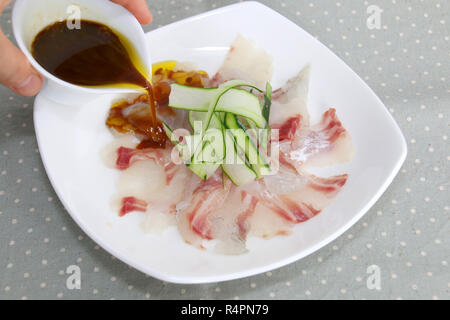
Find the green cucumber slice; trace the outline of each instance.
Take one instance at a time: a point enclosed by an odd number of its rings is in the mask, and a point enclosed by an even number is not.
[[[270,173],[270,167],[265,158],[261,154],[257,147],[250,137],[247,135],[245,126],[238,120],[236,116],[228,112],[225,117],[225,125],[229,131],[234,137],[235,142],[238,147],[245,153],[246,159],[249,162],[257,176],[259,178]]]
[[[222,163],[226,154],[225,145],[222,128],[222,123],[217,113],[213,113],[213,115],[209,127],[204,134],[203,138],[204,144],[202,150],[196,150],[196,154],[193,162],[200,163],[202,162],[207,163]],[[189,111],[189,122],[196,135],[198,140],[205,128],[207,113],[201,112]]]
[[[237,86],[249,86],[249,84],[241,81],[233,81],[225,83],[218,88],[201,88],[191,87],[175,84],[171,84],[171,93],[169,99],[169,106],[173,108],[180,109],[203,112],[208,112],[212,103],[217,103],[213,111],[224,112],[228,112],[242,116],[251,119],[260,128],[266,127],[267,122],[262,113],[263,112],[258,97],[246,90],[234,88]]]
[[[251,182],[256,179],[256,174],[251,167],[246,164],[245,161],[238,152],[235,143],[234,138],[230,132],[227,132],[221,118],[225,118],[225,114],[215,112],[210,124],[210,130],[212,126],[215,128],[222,127],[225,144],[225,155],[222,166],[223,172],[235,185],[240,186]],[[198,127],[198,123],[204,123],[207,114],[204,112],[189,111],[189,121],[192,128]]]
[[[253,181],[257,178],[256,174],[245,162],[238,153],[234,139],[231,133],[225,130],[225,127],[224,131],[226,150],[226,157],[225,162],[222,166],[223,171],[230,179],[235,185],[239,186],[244,185]]]

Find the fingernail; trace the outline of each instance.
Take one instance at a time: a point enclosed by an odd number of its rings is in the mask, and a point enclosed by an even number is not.
[[[37,75],[35,74],[31,74],[23,83],[13,89],[20,94],[26,96],[33,96],[38,93],[42,86],[42,82],[41,78]]]

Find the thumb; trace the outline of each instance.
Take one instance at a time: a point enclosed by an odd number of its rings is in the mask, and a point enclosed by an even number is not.
[[[0,83],[9,88],[18,94],[25,96],[33,96],[38,93],[42,86],[42,78],[33,68],[23,53],[9,41],[7,37],[0,31]]]

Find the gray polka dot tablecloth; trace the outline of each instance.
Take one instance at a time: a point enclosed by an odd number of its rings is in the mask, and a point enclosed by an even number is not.
[[[0,299],[450,299],[450,222],[449,179],[450,150],[448,146],[450,107],[450,2],[446,0],[373,0],[369,1],[339,0],[267,0],[262,2],[289,18],[316,37],[338,55],[374,89],[399,124],[407,140],[409,152],[405,164],[388,190],[370,211],[352,228],[332,243],[313,254],[293,264],[271,272],[235,281],[203,285],[179,285],[162,282],[147,276],[114,258],[86,236],[65,211],[48,180],[40,158],[33,127],[33,99],[18,96],[0,86]],[[152,30],[183,18],[236,2],[231,0],[150,0],[149,4],[154,14],[154,22],[145,30]],[[68,290],[66,269],[72,265],[80,267],[82,281],[80,290]],[[12,39],[10,5],[0,19],[0,25],[5,34]],[[372,278],[374,273],[370,266],[375,266],[380,280],[378,288],[374,288]]]

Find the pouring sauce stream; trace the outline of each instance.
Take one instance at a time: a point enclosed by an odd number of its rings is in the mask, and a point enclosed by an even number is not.
[[[165,148],[167,138],[161,124],[156,115],[156,106],[153,88],[143,63],[132,44],[123,36],[107,26],[97,22],[82,19],[80,29],[69,29],[66,21],[56,22],[48,26],[38,33],[31,46],[31,52],[40,65],[49,72],[60,79],[75,85],[94,88],[105,87],[135,88],[146,92],[150,109],[150,119],[141,119],[142,124],[136,124],[147,138],[146,147]]]

